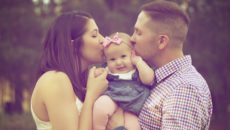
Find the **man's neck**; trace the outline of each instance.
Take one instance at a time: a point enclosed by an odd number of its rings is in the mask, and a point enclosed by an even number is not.
[[[176,59],[183,57],[184,55],[182,51],[170,51],[172,52],[167,52],[163,53],[160,55],[159,55],[152,60],[151,64],[152,66],[153,64],[154,68],[159,68],[163,66]]]

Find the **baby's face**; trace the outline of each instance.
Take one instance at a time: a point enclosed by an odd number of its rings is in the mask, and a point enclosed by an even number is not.
[[[134,67],[131,60],[131,48],[127,45],[123,43],[119,44],[121,45],[112,44],[107,48],[104,51],[106,58],[108,68],[110,72],[115,73],[126,73],[134,69]]]

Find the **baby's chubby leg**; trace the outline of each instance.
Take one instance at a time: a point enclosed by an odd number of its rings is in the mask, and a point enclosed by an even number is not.
[[[128,112],[124,112],[125,118],[125,126],[127,129],[128,130],[141,130],[140,123],[139,125],[138,117],[137,116],[133,114]]]
[[[94,104],[93,113],[93,130],[105,130],[106,128],[106,126],[108,122],[109,117],[114,113],[117,108],[117,106],[115,102],[108,96],[106,95],[102,95],[104,96],[99,97]]]

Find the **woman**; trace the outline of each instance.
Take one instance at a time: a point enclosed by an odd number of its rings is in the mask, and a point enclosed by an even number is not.
[[[88,68],[94,64],[102,62],[102,51],[103,47],[102,45],[103,37],[99,32],[98,28],[93,18],[87,12],[70,12],[59,16],[49,30],[44,43],[44,48],[39,71],[39,77],[31,97],[31,111],[38,130],[92,130],[92,112],[93,104],[97,97],[106,90],[108,82],[106,79],[107,72],[103,71],[98,77],[94,75],[96,68],[94,67],[89,71],[88,80],[86,80]]]

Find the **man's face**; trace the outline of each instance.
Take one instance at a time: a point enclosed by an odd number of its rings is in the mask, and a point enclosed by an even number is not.
[[[136,51],[137,55],[139,55],[148,62],[148,61],[152,60],[152,58],[156,55],[157,45],[157,37],[156,33],[152,30],[154,25],[155,24],[151,23],[151,19],[146,13],[142,11],[138,16],[137,20],[134,27],[134,32],[131,38],[132,43],[133,41],[134,50]]]

